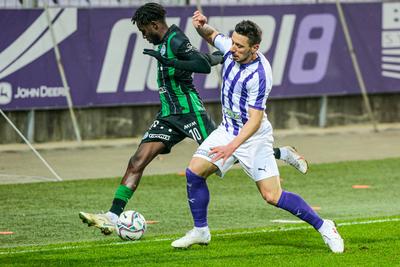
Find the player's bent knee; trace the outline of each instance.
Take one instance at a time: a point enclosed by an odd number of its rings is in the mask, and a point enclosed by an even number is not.
[[[264,199],[268,204],[275,205],[277,204],[278,200],[273,194],[264,194],[263,197]]]
[[[277,204],[282,193],[282,190],[280,184],[279,176],[274,176],[266,179],[263,179],[256,182],[260,193],[264,200],[268,203],[272,205],[276,205]]]
[[[197,157],[193,157],[189,164],[188,168],[194,173],[199,176],[206,178],[218,170],[218,168],[213,164],[206,160],[202,158]]]
[[[261,193],[262,196],[265,201],[269,204],[273,205],[277,205],[278,202],[280,198],[282,191],[280,190],[262,190]]]

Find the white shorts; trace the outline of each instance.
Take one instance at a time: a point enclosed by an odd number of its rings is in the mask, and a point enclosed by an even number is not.
[[[227,159],[222,166],[223,160],[221,159],[212,163],[218,167],[219,171],[218,175],[223,176],[235,163],[238,160],[240,164],[245,171],[255,182],[275,176],[279,176],[279,172],[274,155],[272,129],[269,124],[263,124],[255,134],[247,140],[234,152],[232,156]],[[193,156],[203,158],[210,162],[213,160],[208,154],[213,147],[226,145],[236,137],[226,131],[224,126],[220,125],[217,129],[213,131],[199,147]]]

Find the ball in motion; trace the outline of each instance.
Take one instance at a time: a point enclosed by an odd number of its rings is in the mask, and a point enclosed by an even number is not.
[[[116,226],[118,235],[121,239],[133,241],[138,240],[142,237],[145,232],[147,227],[145,219],[142,214],[136,211],[131,210],[129,211],[122,212],[118,219]]]

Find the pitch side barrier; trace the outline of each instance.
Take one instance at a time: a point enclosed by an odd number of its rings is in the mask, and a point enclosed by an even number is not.
[[[274,78],[274,86],[270,98],[285,98],[346,95],[358,95],[360,91],[348,51],[335,4],[317,5],[283,5],[239,7],[203,6],[204,11],[209,17],[209,22],[222,32],[229,34],[240,20],[249,19],[258,23],[263,29],[263,41],[259,49],[271,62]],[[75,107],[87,107],[152,104],[158,103],[155,62],[152,58],[142,54],[143,48],[149,48],[149,44],[141,38],[140,33],[131,23],[132,8],[100,9],[52,8],[52,25],[60,51]],[[52,50],[51,35],[44,10],[0,10],[0,106],[1,110],[58,109],[67,107],[64,88],[60,79]],[[399,39],[400,23],[396,10],[400,10],[400,3],[358,3],[342,5],[344,12],[368,93],[392,93],[400,91],[400,43]],[[191,16],[196,7],[168,7],[168,24],[178,24],[191,39],[193,45],[204,51],[208,50],[206,43],[198,36],[191,24]],[[218,101],[219,95],[217,75],[194,75],[195,84],[206,102]]]

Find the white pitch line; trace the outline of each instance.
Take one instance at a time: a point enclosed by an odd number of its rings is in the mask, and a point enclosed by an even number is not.
[[[54,248],[44,249],[36,249],[16,251],[4,252],[0,252],[0,255],[7,255],[27,253],[43,252],[52,251],[67,250],[87,248],[102,247],[113,246],[128,245],[157,242],[170,241],[176,238],[160,238],[158,239],[144,240],[136,242],[121,242],[102,244],[96,244],[86,245],[78,246],[80,245],[71,246],[67,246]],[[311,226],[303,226],[301,227],[293,227],[274,229],[265,230],[247,231],[227,233],[217,234],[212,235],[215,237],[244,235],[262,233],[271,233],[278,232],[295,231],[300,230],[311,229]],[[339,226],[344,226],[359,225],[379,223],[392,222],[396,222],[400,221],[400,218],[392,218],[390,219],[383,219],[363,221],[346,222],[336,224]],[[12,248],[19,248],[17,247],[9,247]],[[24,247],[23,245],[18,247]]]
[[[300,220],[289,220],[281,219],[277,219],[275,220],[271,220],[271,222],[278,223],[293,224],[305,223],[304,221]]]

